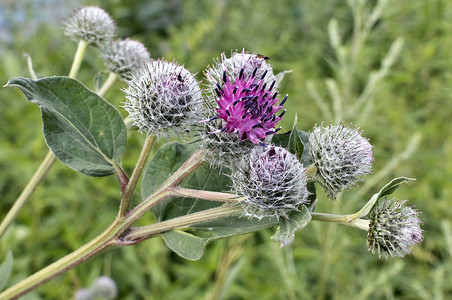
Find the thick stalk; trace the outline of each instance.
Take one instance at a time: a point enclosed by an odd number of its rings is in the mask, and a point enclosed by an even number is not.
[[[243,207],[226,204],[218,207],[179,217],[150,225],[132,229],[123,237],[124,241],[129,241],[140,240],[151,238],[160,233],[175,229],[183,228],[192,225],[228,216],[239,215],[243,213]]]
[[[115,82],[117,78],[117,77],[116,73],[112,72],[110,72],[108,77],[106,81],[103,85],[98,92],[98,95],[102,97]]]
[[[46,175],[53,165],[56,159],[52,152],[49,150],[46,156],[38,169],[30,180],[25,188],[22,192],[19,197],[15,202],[13,206],[4,219],[0,225],[0,239],[4,233],[9,226],[17,215],[19,211],[33,193],[42,180]],[[86,41],[81,40],[78,45],[74,58],[71,69],[69,73],[69,77],[75,78],[78,73],[84,54],[88,45]],[[28,66],[30,70],[31,75],[34,80],[38,79],[35,73],[31,64],[31,59],[28,59]]]
[[[88,44],[86,41],[82,40],[80,40],[78,44],[78,45],[71,68],[70,72],[69,73],[69,77],[74,78],[76,77],[80,68],[81,63]]]
[[[56,160],[55,156],[49,151],[41,164],[18,198],[12,207],[3,220],[0,225],[0,239],[13,221],[21,208],[27,200],[33,193],[39,184],[43,179],[46,175]]]
[[[105,231],[95,238],[80,248],[34,274],[6,290],[0,294],[0,299],[16,299],[21,296],[59,275],[76,266],[102,251],[116,244],[116,238],[123,232],[124,226],[116,219]]]
[[[353,227],[358,228],[365,231],[368,231],[369,225],[369,220],[361,219],[354,217],[354,215],[338,215],[312,212],[311,217],[313,221],[317,221],[330,222],[337,223]]]
[[[205,150],[197,150],[180,168],[147,198],[143,202],[137,206],[126,215],[126,217],[132,220],[137,220],[141,216],[148,211],[157,204],[165,198],[154,197],[155,195],[159,195],[163,193],[167,196],[174,196],[171,191],[171,188],[173,188],[183,179],[194,171],[198,167],[203,163],[205,154]]]
[[[122,196],[121,204],[120,205],[119,216],[123,216],[129,211],[132,198],[134,192],[137,184],[144,168],[150,152],[155,141],[155,135],[149,134],[146,138],[141,152],[136,165],[131,176],[129,181]]]
[[[177,186],[170,189],[174,196],[177,196],[191,198],[195,198],[213,201],[215,201],[237,203],[245,197],[240,197],[234,194],[225,193],[200,190],[187,189]]]

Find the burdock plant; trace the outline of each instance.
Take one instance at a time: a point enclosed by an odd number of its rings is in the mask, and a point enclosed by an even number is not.
[[[161,235],[168,247],[182,257],[193,260],[201,258],[207,244],[212,240],[256,231],[264,228],[278,226],[272,239],[284,246],[293,242],[296,233],[312,221],[334,222],[368,231],[367,245],[370,251],[384,257],[406,255],[423,239],[418,212],[403,202],[384,199],[410,178],[400,177],[389,182],[356,213],[341,215],[315,212],[315,203],[324,199],[317,199],[316,184],[324,188],[328,197],[334,199],[338,193],[354,186],[370,171],[373,159],[372,146],[357,128],[350,125],[315,126],[311,133],[298,130],[296,126],[285,132],[277,124],[285,115],[284,105],[289,96],[280,97],[277,90],[282,76],[275,75],[266,57],[245,51],[231,53],[228,59],[224,53],[204,73],[206,82],[203,88],[191,72],[181,65],[163,58],[149,59],[147,51],[141,43],[128,40],[113,41],[114,22],[101,8],[87,7],[76,11],[65,23],[65,32],[80,42],[69,76],[36,77],[30,63],[32,78],[16,77],[10,79],[6,86],[20,88],[29,101],[38,105],[41,110],[45,142],[51,151],[0,225],[0,238],[51,166],[55,158],[81,174],[94,177],[115,175],[119,183],[120,197],[117,215],[103,232],[78,249],[2,292],[0,299],[15,299],[96,255],[114,247],[136,244]],[[126,81],[127,87],[123,89],[125,98],[120,108],[127,111],[133,127],[146,136],[141,153],[131,174],[127,174],[121,163],[128,136],[139,133],[128,131],[120,112],[102,97],[114,81],[109,79],[96,93],[76,79],[86,45],[96,45],[101,49],[107,70]],[[120,293],[111,278],[102,277],[92,288],[80,290],[76,299],[102,291],[113,297]],[[150,211],[154,214],[155,223],[137,226],[136,221]],[[132,200],[141,177],[141,201],[133,206]],[[146,163],[157,136],[162,146],[155,150],[151,161]],[[0,278],[8,278],[11,270],[2,266]],[[183,138],[184,143],[171,142],[174,137]],[[12,264],[12,255],[8,255],[6,266]]]

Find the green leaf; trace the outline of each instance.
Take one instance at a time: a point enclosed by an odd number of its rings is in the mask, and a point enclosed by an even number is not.
[[[399,177],[392,180],[381,189],[378,193],[374,194],[371,198],[361,210],[356,214],[356,218],[360,218],[366,216],[372,209],[380,198],[391,194],[403,183],[408,183],[406,182],[417,180],[413,178],[403,177]]]
[[[294,241],[295,236],[295,232],[305,227],[311,220],[311,216],[307,207],[302,205],[299,212],[291,212],[288,216],[288,218],[280,217],[279,222],[279,226],[274,234],[271,238],[273,241],[280,242],[282,247],[286,246],[290,244]]]
[[[161,234],[168,247],[182,257],[192,260],[197,260],[201,258],[208,243],[213,240],[235,235],[243,234],[259,230],[268,227],[276,225],[278,221],[274,218],[264,218],[260,221],[255,218],[250,219],[246,217],[232,216],[194,225],[184,231],[172,231]],[[192,145],[183,145],[175,143],[169,143],[160,147],[144,172],[142,187],[143,200],[150,194],[184,163],[197,148]],[[151,210],[158,222],[193,213],[222,205],[222,202],[204,200],[179,197],[175,197],[158,204]],[[211,168],[208,164],[204,162],[182,186],[187,188],[214,191],[228,191],[231,184],[230,178],[225,175],[218,169]]]
[[[296,126],[297,122],[297,117],[295,117],[295,121],[294,122],[293,127],[289,136],[288,147],[288,151],[296,155],[299,161],[301,161],[301,158],[303,154],[304,146]]]
[[[90,176],[105,176],[115,173],[114,166],[120,159],[126,145],[127,133],[125,125],[119,112],[110,104],[76,80],[68,77],[53,77],[43,78],[35,81],[27,78],[16,77],[11,79],[6,86],[15,86],[20,88],[30,102],[35,103],[41,108],[42,114],[44,136],[47,144],[56,157],[65,164],[77,171]]]
[[[296,155],[305,168],[306,167],[313,163],[309,153],[309,142],[308,144],[309,133],[296,129],[294,124],[294,128],[291,131],[284,133],[273,135],[272,139],[272,143],[278,146],[288,149],[288,151]],[[302,152],[302,156],[298,155]]]
[[[11,274],[13,266],[13,256],[11,251],[8,251],[6,258],[0,266],[0,291],[5,287]]]

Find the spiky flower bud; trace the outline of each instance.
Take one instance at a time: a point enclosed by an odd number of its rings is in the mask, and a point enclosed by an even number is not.
[[[77,10],[64,22],[64,34],[76,41],[83,40],[90,44],[98,45],[110,40],[116,35],[116,27],[114,22],[110,15],[101,8],[92,6],[88,6]]]
[[[370,221],[367,242],[368,250],[374,254],[378,254],[379,257],[383,256],[387,259],[390,255],[392,257],[396,256],[403,257],[407,254],[410,254],[413,247],[422,241],[423,237],[422,233],[423,231],[420,227],[421,221],[417,216],[421,213],[409,206],[405,206],[406,200],[402,201],[390,200],[384,199],[381,203],[374,208],[370,215]]]
[[[96,299],[100,298],[101,299],[114,299],[117,297],[118,293],[117,287],[115,281],[111,278],[107,276],[101,276],[94,281],[91,286],[90,289],[94,295]]]
[[[129,87],[123,91],[127,100],[124,104],[124,107],[128,112],[134,123],[138,127],[141,132],[151,132],[159,137],[162,136],[168,138],[170,132],[174,132],[177,136],[181,136],[186,132],[188,127],[195,124],[199,121],[200,115],[199,111],[202,105],[202,95],[198,83],[195,79],[194,75],[183,67],[174,62],[169,62],[161,59],[159,60],[152,60],[137,71],[132,73],[132,78],[128,81]]]
[[[248,156],[243,157],[241,162],[235,171],[232,175],[233,182],[233,186],[238,195],[246,197],[241,203],[247,215],[259,218],[268,216],[273,217],[287,217],[288,212],[297,211],[300,204],[307,204],[309,193],[306,186],[307,180],[304,168],[295,155],[283,148],[274,146],[267,147],[254,147]]]
[[[207,114],[203,122],[205,126],[201,131],[203,138],[203,144],[213,155],[214,159],[213,163],[222,161],[222,157],[228,160],[238,154],[242,155],[247,153],[246,148],[250,149],[255,144],[265,144],[268,137],[276,133],[280,128],[275,129],[277,123],[281,120],[286,110],[281,111],[288,95],[281,101],[275,88],[276,81],[266,82],[266,75],[271,73],[271,69],[265,69],[265,62],[262,58],[260,64],[256,64],[256,59],[251,59],[249,54],[245,54],[250,59],[244,59],[245,53],[235,55],[231,63],[222,55],[222,76],[218,78],[219,67],[207,71],[207,76],[211,85],[216,79],[212,94],[206,97]],[[250,68],[255,68],[250,73]]]
[[[101,56],[108,70],[117,74],[120,79],[125,80],[131,80],[132,77],[131,72],[140,68],[146,63],[150,61],[150,54],[144,45],[137,41],[129,39],[119,40],[108,42],[101,48]]]
[[[89,289],[83,288],[81,289],[79,289],[75,294],[73,299],[76,300],[93,300],[95,299],[93,294]]]
[[[319,127],[315,126],[309,137],[310,154],[317,169],[316,179],[325,189],[328,197],[334,200],[339,192],[357,184],[357,182],[361,181],[360,177],[365,174],[371,172],[373,159],[372,146],[367,139],[362,136],[362,132],[358,131],[359,127],[348,125],[335,125],[323,126],[323,122]]]

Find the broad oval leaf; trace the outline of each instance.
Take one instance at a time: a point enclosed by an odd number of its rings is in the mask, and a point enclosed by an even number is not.
[[[105,176],[115,173],[114,164],[119,160],[125,148],[127,139],[127,130],[120,114],[117,109],[95,93],[91,91],[79,81],[68,77],[50,77],[34,80],[26,78],[16,77],[9,80],[7,86],[19,87],[30,102],[35,103],[41,108],[42,114],[44,136],[47,144],[55,156],[61,161],[73,169],[89,176]]]
[[[192,260],[197,260],[201,258],[208,243],[213,240],[231,236],[244,234],[279,224],[276,218],[264,218],[260,220],[243,216],[232,216],[194,225],[185,231],[177,230],[170,231],[162,234],[164,240],[169,248],[182,257]],[[184,163],[197,148],[192,145],[183,145],[176,143],[169,143],[160,147],[144,172],[141,191],[143,200],[150,194]],[[175,197],[164,201],[155,206],[152,211],[157,222],[193,213],[222,205],[222,202],[204,200],[179,197]],[[214,191],[228,191],[231,185],[230,178],[221,173],[219,169],[213,169],[206,162],[194,172],[194,174],[181,185],[187,188]]]

